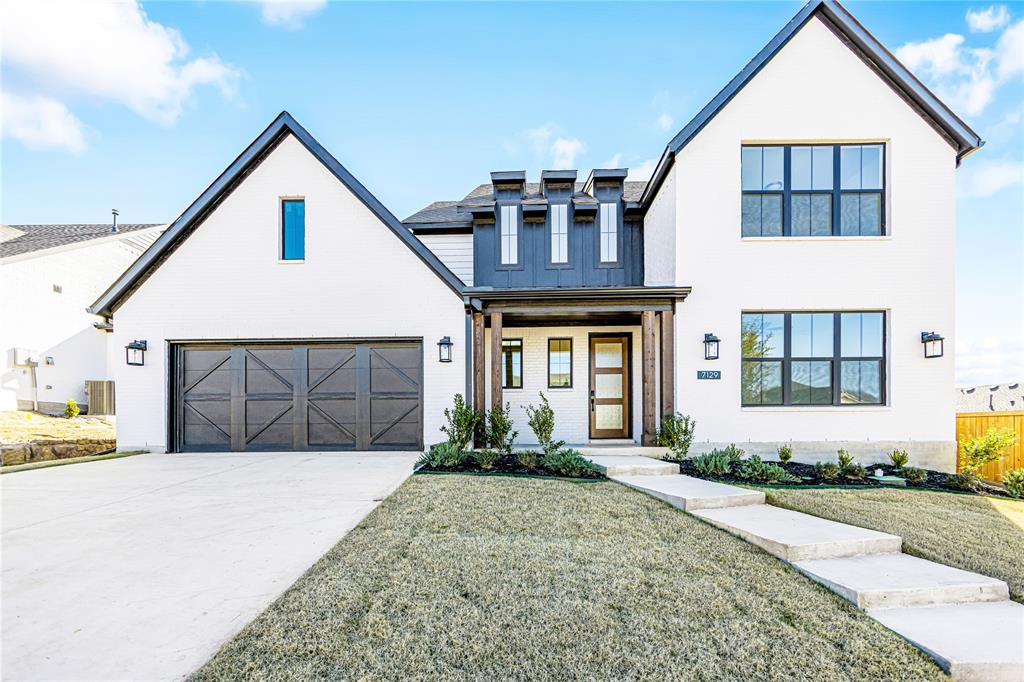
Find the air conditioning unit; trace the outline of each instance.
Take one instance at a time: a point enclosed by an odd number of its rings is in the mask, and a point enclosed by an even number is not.
[[[12,367],[21,366],[30,366],[38,363],[37,359],[38,352],[24,348],[11,348],[8,352],[8,366]]]
[[[88,380],[85,382],[89,415],[115,415],[115,400],[114,381],[104,380]]]

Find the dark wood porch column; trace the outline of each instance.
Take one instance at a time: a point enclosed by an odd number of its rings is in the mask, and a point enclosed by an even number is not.
[[[641,314],[642,360],[642,445],[653,445],[656,431],[655,410],[655,348],[654,311],[644,310]]]
[[[472,379],[473,387],[472,406],[482,416],[486,410],[485,347],[485,322],[483,312],[474,312],[472,316],[473,329],[472,334],[473,349],[472,350],[473,374]]]
[[[671,416],[675,413],[674,374],[674,314],[672,310],[664,310],[659,313],[660,319],[660,337],[661,342],[660,355],[660,361],[661,417]]]
[[[501,372],[502,358],[502,312],[491,312],[490,316],[491,328],[491,398],[491,407],[503,406],[502,393],[502,376]]]

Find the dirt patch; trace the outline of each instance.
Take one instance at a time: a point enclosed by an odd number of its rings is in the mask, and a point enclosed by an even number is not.
[[[111,441],[115,439],[115,422],[112,418],[81,416],[71,419],[56,417],[29,411],[9,411],[0,413],[0,445],[9,445],[43,440],[70,441],[85,439]]]

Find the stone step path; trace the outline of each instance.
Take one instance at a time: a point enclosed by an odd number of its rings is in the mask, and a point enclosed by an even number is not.
[[[680,475],[677,467],[643,457],[606,455],[589,457],[613,480],[650,495],[744,539],[791,564],[797,570],[845,598],[934,658],[939,665],[954,678],[971,682],[1022,682],[1024,678],[1024,605],[1009,601],[1008,587],[1003,581],[902,554],[900,537],[768,505],[762,492]]]

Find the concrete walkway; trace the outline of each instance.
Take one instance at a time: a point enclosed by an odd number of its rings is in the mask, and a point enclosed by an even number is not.
[[[601,458],[611,479],[655,497],[746,540],[794,566],[798,570],[866,611],[869,615],[933,657],[944,670],[960,681],[1021,682],[1024,678],[1024,605],[1010,601],[1006,582],[902,554],[900,537],[766,505],[764,493],[686,476],[664,472],[664,462],[644,457],[591,457],[596,462]]]
[[[180,679],[194,670],[267,606],[410,474],[418,453],[151,454],[16,473],[0,477],[3,515],[0,562],[2,569],[2,679],[118,679],[147,680]]]

